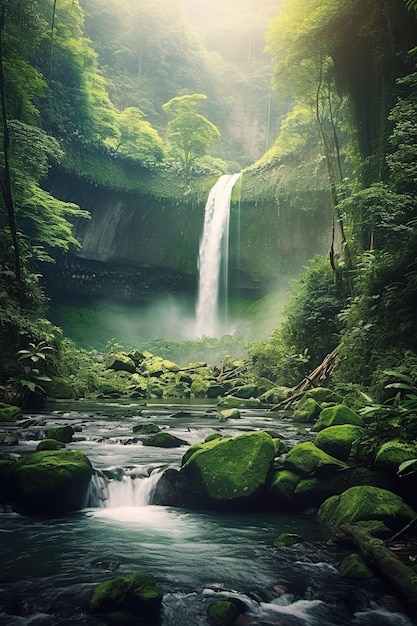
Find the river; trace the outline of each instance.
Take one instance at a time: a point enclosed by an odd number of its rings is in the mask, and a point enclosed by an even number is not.
[[[236,435],[249,430],[262,429],[278,432],[291,444],[312,437],[308,430],[300,429],[282,416],[254,410],[242,411],[241,419],[220,423],[215,416],[213,403],[192,400],[173,403],[126,404],[115,402],[88,402],[56,403],[41,414],[24,415],[45,422],[24,428],[16,424],[20,437],[19,445],[6,449],[10,455],[34,450],[46,427],[70,423],[76,431],[74,441],[66,447],[85,451],[97,472],[84,509],[64,516],[48,518],[23,516],[7,509],[0,514],[1,571],[0,576],[0,626],[104,625],[110,622],[88,614],[84,607],[94,585],[113,576],[144,572],[153,573],[164,590],[161,626],[208,626],[207,607],[214,599],[236,598],[245,612],[238,620],[241,625],[270,626],[411,626],[412,622],[405,614],[386,610],[382,600],[390,591],[374,585],[368,587],[341,578],[335,568],[344,554],[324,544],[330,533],[312,513],[289,515],[267,512],[225,514],[152,505],[152,491],[162,467],[178,467],[186,448],[162,449],[143,445],[132,429],[134,424],[151,421],[191,444],[203,441],[208,434],[219,431],[226,435]],[[289,548],[274,548],[274,539],[284,531],[304,536],[305,542]]]

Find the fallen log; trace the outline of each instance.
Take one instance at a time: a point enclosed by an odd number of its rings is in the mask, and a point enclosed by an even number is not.
[[[409,567],[401,562],[398,558],[384,543],[381,539],[374,537],[361,528],[355,525],[344,525],[341,529],[343,533],[352,539],[359,549],[366,561],[372,566],[376,567],[381,574],[390,581],[393,587],[406,603],[410,609],[417,610],[417,574]]]

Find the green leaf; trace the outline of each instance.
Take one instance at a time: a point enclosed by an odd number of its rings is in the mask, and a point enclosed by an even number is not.
[[[398,474],[402,474],[406,469],[411,469],[412,471],[416,471],[417,469],[417,459],[411,459],[400,464],[399,468],[398,469]]]

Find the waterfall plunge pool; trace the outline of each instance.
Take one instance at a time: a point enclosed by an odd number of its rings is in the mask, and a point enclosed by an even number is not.
[[[33,417],[43,419],[45,426],[22,429],[15,426],[21,437],[19,445],[8,450],[11,455],[34,449],[44,429],[57,424],[70,424],[77,428],[75,441],[67,446],[86,452],[97,471],[85,509],[60,517],[36,518],[5,511],[0,516],[0,539],[2,566],[0,577],[0,626],[102,625],[110,622],[86,613],[85,605],[94,585],[109,578],[132,573],[148,572],[155,575],[164,592],[161,626],[208,626],[207,607],[214,599],[237,598],[246,611],[238,620],[241,625],[320,626],[411,626],[412,622],[404,613],[386,611],[382,598],[391,590],[362,586],[340,577],[335,569],[342,556],[324,545],[328,532],[313,515],[285,515],[271,512],[225,513],[186,510],[148,504],[160,469],[168,465],[178,466],[186,448],[166,449],[148,447],[132,435],[132,426],[140,421],[149,420],[191,444],[204,440],[207,435],[218,430],[228,436],[259,428],[280,432],[291,444],[311,436],[307,430],[300,434],[289,420],[260,411],[243,411],[241,419],[220,424],[212,412],[213,404],[185,401],[175,404],[124,405],[113,402],[55,405],[53,410]],[[307,542],[288,548],[273,547],[274,539],[282,532],[299,533]]]

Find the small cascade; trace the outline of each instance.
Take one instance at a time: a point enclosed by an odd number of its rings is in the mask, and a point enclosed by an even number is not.
[[[220,332],[218,321],[218,308],[220,273],[221,266],[223,260],[224,276],[224,283],[227,288],[228,260],[228,241],[230,202],[233,186],[242,174],[222,175],[211,190],[206,205],[203,232],[200,244],[198,264],[199,274],[199,285],[196,309],[196,336],[204,336],[217,337]],[[227,300],[227,291],[224,298]]]
[[[127,472],[119,467],[116,471],[109,471],[103,472],[96,470],[91,479],[85,503],[85,508],[104,508],[135,507],[143,507],[150,504],[155,487],[161,476],[161,472],[157,471],[146,474],[136,472]]]

